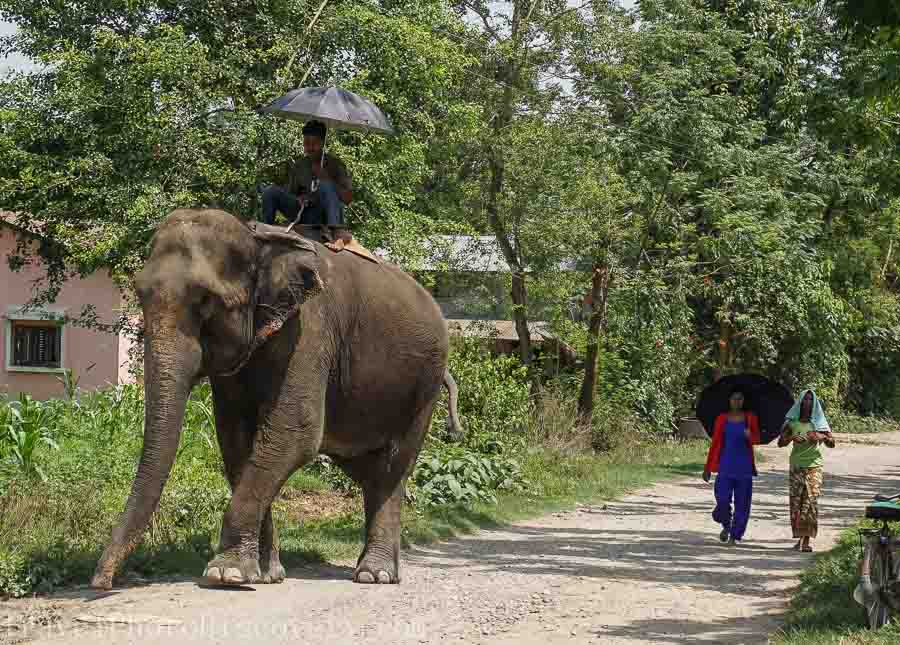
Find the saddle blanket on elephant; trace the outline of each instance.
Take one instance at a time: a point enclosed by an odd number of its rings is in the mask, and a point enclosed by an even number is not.
[[[334,252],[348,251],[377,264],[381,262],[376,256],[363,246],[347,231],[342,231],[342,234],[338,236],[335,242],[325,244],[325,246]]]
[[[330,250],[336,253],[348,251],[362,258],[377,264],[381,263],[380,259],[363,246],[355,239],[350,231],[344,228],[334,228],[330,231],[324,233],[319,226],[300,226],[288,232],[282,227],[263,223],[256,221],[251,221],[246,224],[256,233],[273,237],[291,236],[303,239],[312,239],[320,242]]]

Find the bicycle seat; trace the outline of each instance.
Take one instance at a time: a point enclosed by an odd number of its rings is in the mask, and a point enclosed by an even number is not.
[[[900,502],[896,501],[876,501],[875,503],[869,504],[866,508],[866,518],[871,519],[887,521],[900,521]]]
[[[900,499],[900,493],[898,493],[888,497],[877,493],[874,497],[875,502],[886,502],[894,500]]]

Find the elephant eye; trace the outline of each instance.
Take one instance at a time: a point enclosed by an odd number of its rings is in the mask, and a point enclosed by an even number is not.
[[[219,300],[216,295],[210,292],[206,292],[202,297],[199,303],[198,310],[202,319],[206,323],[215,314],[217,305]]]

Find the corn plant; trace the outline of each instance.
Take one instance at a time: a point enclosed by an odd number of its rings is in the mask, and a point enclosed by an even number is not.
[[[53,449],[59,449],[53,438],[51,428],[55,420],[55,411],[52,406],[34,400],[28,395],[23,393],[14,401],[7,404],[0,433],[2,446],[0,450],[0,457],[10,460],[19,472],[27,477],[37,477],[46,482],[46,478],[36,459],[41,445]]]
[[[76,375],[75,371],[70,368],[63,368],[61,376],[56,378],[63,386],[67,400],[71,402],[75,400],[80,390],[79,384],[82,376]],[[96,363],[91,363],[84,371],[85,374],[89,372],[96,367]]]
[[[214,407],[211,388],[208,383],[204,383],[194,389],[186,406],[183,424],[183,434],[178,453],[179,459],[185,452],[189,452],[196,456],[203,456],[204,458],[217,452],[217,441],[215,437],[215,420]]]
[[[139,432],[143,414],[143,402],[138,388],[130,385],[119,385],[109,390],[92,393],[84,397],[84,405],[72,403],[78,409],[77,420],[80,429],[96,439],[111,443],[120,439],[119,434],[130,429]]]

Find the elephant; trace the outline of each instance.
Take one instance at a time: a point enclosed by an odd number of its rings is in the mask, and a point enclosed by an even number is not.
[[[232,495],[224,515],[218,549],[202,574],[208,583],[231,585],[279,583],[285,578],[270,506],[291,474],[320,454],[326,454],[362,487],[366,540],[352,577],[356,583],[399,584],[400,515],[406,480],[421,448],[443,386],[449,391],[451,435],[462,436],[456,408],[457,388],[448,369],[449,339],[443,315],[431,295],[403,270],[387,262],[374,263],[349,252],[338,252],[277,227],[249,221],[218,209],[180,209],[170,212],[156,229],[144,267],[134,278],[134,288],[143,313],[145,411],[144,442],[135,478],[125,507],[98,562],[91,583],[95,589],[111,589],[116,570],[142,536],[158,504],[175,459],[190,390],[205,377],[211,383],[217,437]]]

